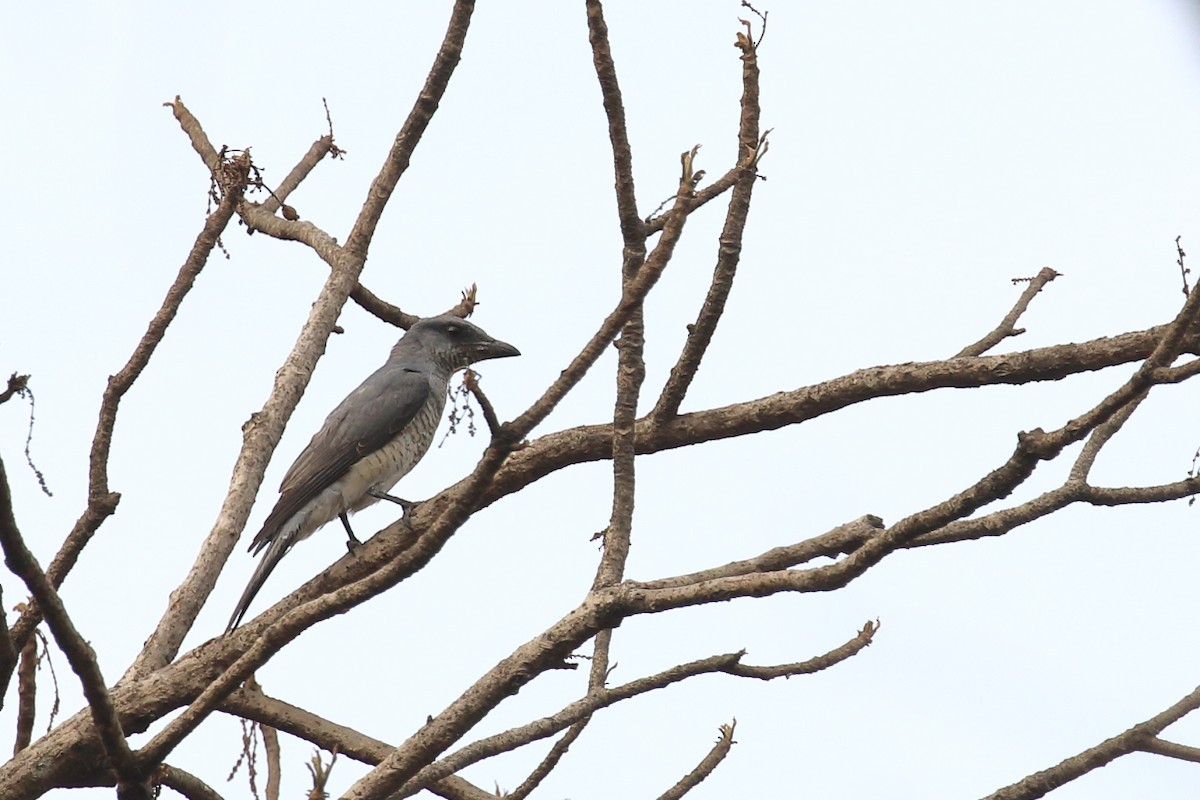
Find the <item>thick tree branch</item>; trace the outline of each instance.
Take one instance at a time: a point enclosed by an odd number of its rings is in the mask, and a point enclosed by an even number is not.
[[[764,596],[780,591],[829,591],[846,585],[895,550],[919,536],[939,529],[974,512],[984,505],[1009,494],[1031,475],[1038,463],[1055,458],[1065,447],[1081,439],[1151,385],[1154,372],[1174,360],[1184,340],[1183,331],[1190,327],[1200,306],[1200,292],[1195,292],[1188,300],[1150,355],[1128,381],[1087,412],[1071,420],[1061,428],[1048,433],[1038,430],[1020,436],[1017,447],[1007,462],[965,490],[938,504],[909,516],[887,530],[870,538],[836,564],[799,571],[788,570],[756,575],[742,575],[716,578],[699,585],[653,588],[636,583],[637,593],[630,606],[633,613],[692,605],[702,596],[709,600],[749,596]]]
[[[78,676],[98,735],[109,764],[117,775],[120,800],[151,800],[145,772],[132,754],[93,650],[76,629],[55,589],[25,544],[13,516],[10,491],[4,466],[0,459],[0,545],[3,549],[6,566],[23,581],[41,609],[47,624],[57,643]]]
[[[717,440],[758,433],[798,424],[868,400],[948,388],[962,388],[1061,380],[1070,376],[1147,358],[1167,326],[1159,326],[1145,330],[1073,344],[1060,345],[1001,355],[870,367],[807,387],[716,408],[683,414],[660,423],[646,416],[638,421],[636,432],[637,454],[645,454]],[[581,426],[541,436],[510,456],[482,498],[484,506],[566,466],[609,458],[611,451],[611,424]],[[1189,353],[1200,347],[1195,337],[1188,337]]]
[[[639,303],[623,327],[618,341],[617,389],[613,420],[612,454],[614,489],[610,521],[603,535],[604,550],[592,587],[612,585],[621,579],[629,551],[635,490],[634,445],[633,430],[641,387],[645,377],[643,308]],[[645,262],[646,239],[636,206],[631,149],[626,128],[623,103],[600,0],[586,0],[587,20],[594,67],[601,90],[613,156],[618,220],[624,243],[621,274],[623,294],[630,292],[632,282]],[[592,686],[602,686],[608,670],[608,650],[611,634],[597,641],[592,663]],[[690,185],[680,187],[679,196],[690,192]]]

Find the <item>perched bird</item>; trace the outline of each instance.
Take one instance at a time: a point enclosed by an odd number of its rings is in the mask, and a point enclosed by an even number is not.
[[[454,372],[478,361],[521,355],[514,346],[492,338],[476,325],[458,317],[446,315],[422,319],[413,325],[393,348],[387,361],[337,406],[283,477],[280,497],[248,549],[254,554],[267,550],[244,591],[229,622],[227,632],[236,628],[272,570],[294,545],[337,517],[344,524],[350,548],[358,544],[347,516],[384,498],[407,507],[408,503],[386,493],[426,454],[445,408],[449,379]]]

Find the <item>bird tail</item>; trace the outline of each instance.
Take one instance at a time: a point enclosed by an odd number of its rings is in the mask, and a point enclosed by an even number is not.
[[[290,549],[295,540],[295,535],[277,534],[266,546],[266,551],[251,577],[237,604],[226,629],[226,633],[232,632],[242,621],[251,603],[264,584],[271,573]],[[263,542],[259,544],[258,549],[262,549]]]

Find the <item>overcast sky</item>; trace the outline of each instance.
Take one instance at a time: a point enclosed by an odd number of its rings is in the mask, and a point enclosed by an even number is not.
[[[1021,290],[1009,282],[1049,265],[1064,274],[1037,299],[1012,350],[1127,332],[1170,320],[1182,301],[1174,238],[1200,255],[1200,13],[1195,2],[917,3],[774,3],[761,51],[763,124],[773,129],[730,308],[684,408],[701,409],[807,385],[866,366],[947,357],[995,326]],[[874,645],[852,660],[816,676],[765,683],[706,676],[600,714],[541,792],[546,798],[654,797],[691,769],[735,716],[738,747],[693,797],[950,798],[982,796],[1155,715],[1199,684],[1200,509],[1182,503],[1134,509],[1071,509],[1000,539],[896,554],[837,594],[773,597],[632,620],[616,632],[614,683],[677,663],[744,648],[755,665],[803,660],[845,642],[869,618],[883,621]],[[30,373],[38,408],[31,452],[55,496],[43,497],[23,460],[28,408],[11,401],[0,410],[0,445],[24,535],[45,564],[85,504],[88,449],[105,380],[126,361],[204,221],[208,175],[163,103],[180,94],[217,146],[250,147],[268,183],[277,183],[325,127],[324,96],[345,161],[323,163],[290,201],[302,216],[343,240],[441,41],[450,3],[114,4],[14,4],[0,33],[3,262],[0,371]],[[502,417],[516,416],[554,379],[618,297],[620,253],[606,131],[580,3],[481,2],[450,89],[380,225],[362,281],[384,298],[422,316],[446,309],[472,281],[480,285],[477,323],[524,354],[485,365],[486,388]],[[109,475],[122,500],[63,588],[68,607],[112,683],[139,649],[214,522],[249,415],[260,408],[328,270],[306,248],[231,229],[153,361],[121,406]],[[748,557],[871,512],[891,523],[968,485],[1009,456],[1018,431],[1060,425],[1120,384],[1132,366],[1043,386],[940,392],[872,403],[781,431],[642,458],[630,578],[651,579]],[[397,744],[499,659],[577,604],[590,581],[611,498],[608,466],[567,469],[477,515],[426,570],[393,591],[304,635],[258,674],[268,693]],[[642,213],[673,193],[681,151],[701,142],[701,167],[719,175],[733,160],[740,83],[738,2],[611,3],[606,12],[625,99]],[[1147,485],[1183,478],[1200,443],[1194,386],[1159,388],[1102,456],[1093,477],[1105,485]],[[249,526],[262,522],[283,472],[331,408],[383,360],[398,333],[350,304],[276,455]],[[715,205],[696,215],[669,271],[648,302],[647,399],[655,397],[707,287],[722,213]],[[1195,797],[1196,765],[1133,754],[1053,794],[1055,798]],[[236,721],[217,714],[170,759],[231,797],[246,797],[244,779],[223,783],[241,745]],[[472,733],[482,736],[554,711],[584,691],[586,673],[540,677]],[[431,453],[397,491],[417,500],[469,472],[485,442],[459,434]],[[272,576],[250,613],[262,610],[343,554],[342,534],[331,530],[298,547]],[[610,417],[615,359],[609,354],[537,434]],[[187,645],[218,635],[255,562],[239,547]],[[464,775],[484,788],[514,789],[549,744],[475,766]],[[284,797],[301,796],[311,746],[285,738]],[[1010,500],[1016,503],[1063,480],[1070,452]],[[66,715],[81,707],[75,676],[56,658]],[[364,769],[341,758],[330,788],[342,792]],[[1167,737],[1200,746],[1200,720],[1184,720]],[[361,514],[360,533],[389,524],[391,507]],[[25,592],[14,578],[0,577],[8,610]],[[13,730],[11,694],[0,731]]]

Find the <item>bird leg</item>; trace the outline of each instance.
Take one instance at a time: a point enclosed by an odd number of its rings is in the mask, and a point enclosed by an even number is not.
[[[352,530],[346,512],[341,512],[338,516],[344,527],[348,537],[346,544],[347,550],[352,553],[362,544]]]
[[[406,500],[378,490],[370,489],[367,493],[371,496],[379,500],[386,500],[401,506],[404,517],[408,517],[412,510],[417,504],[411,501]]]

